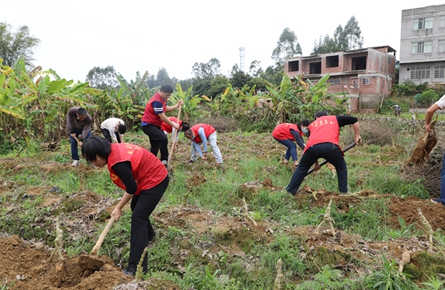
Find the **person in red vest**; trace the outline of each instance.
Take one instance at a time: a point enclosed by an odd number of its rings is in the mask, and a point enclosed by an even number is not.
[[[312,165],[314,165],[314,170],[319,170],[321,166],[317,163],[319,158],[323,158],[334,166],[336,170],[338,179],[338,185],[340,193],[347,193],[348,189],[347,184],[347,168],[343,153],[340,147],[339,142],[340,127],[351,124],[355,134],[354,141],[358,146],[361,142],[360,131],[360,126],[357,118],[350,116],[328,116],[327,111],[318,111],[315,116],[316,120],[311,123],[308,127],[309,133],[309,138],[298,166],[293,174],[289,184],[285,188],[290,194],[295,195]]]
[[[304,142],[302,138],[305,132],[307,132],[307,127],[310,123],[309,120],[304,120],[298,124],[284,123],[280,124],[275,127],[272,133],[273,138],[278,142],[282,144],[287,147],[287,149],[284,158],[284,164],[288,164],[290,157],[292,157],[294,168],[296,168],[298,164],[297,149],[294,140],[303,151],[305,147]]]
[[[173,91],[173,87],[167,83],[161,86],[159,91],[151,97],[146,106],[141,122],[141,126],[144,133],[149,136],[151,147],[150,152],[157,156],[159,150],[161,155],[160,159],[164,165],[167,165],[168,159],[168,138],[161,129],[162,121],[173,127],[179,130],[179,124],[176,123],[169,120],[165,113],[172,111],[178,108],[183,104],[181,99],[175,106],[167,106],[167,100],[171,95]]]
[[[94,165],[98,167],[102,167],[107,166],[110,173],[111,180],[119,187],[125,190],[121,199],[110,215],[118,220],[121,216],[124,205],[131,201],[130,206],[132,211],[131,222],[131,230],[130,253],[128,265],[123,271],[126,274],[132,275],[136,273],[136,269],[144,250],[148,243],[156,236],[149,218],[151,214],[159,202],[167,188],[169,183],[168,173],[166,168],[159,159],[146,149],[137,145],[122,143],[110,143],[107,139],[98,136],[94,136],[87,139],[82,146],[82,156]],[[143,262],[143,271],[147,273],[147,256],[145,256]]]
[[[198,154],[202,159],[206,159],[207,149],[207,142],[209,142],[212,149],[213,155],[215,158],[217,165],[221,165],[223,162],[222,156],[219,147],[217,146],[217,142],[216,129],[208,124],[196,124],[189,129],[184,132],[185,137],[192,141],[191,154],[191,158],[189,164],[197,160],[196,154]],[[200,144],[204,145],[203,146],[203,153],[201,150]]]
[[[161,128],[166,136],[168,133],[172,133],[172,138],[173,148],[176,148],[177,146],[179,136],[179,132],[185,131],[189,129],[190,127],[188,123],[181,120],[179,120],[175,117],[168,117],[169,120],[173,123],[177,123],[179,126],[179,130],[178,130],[165,122],[162,122]]]

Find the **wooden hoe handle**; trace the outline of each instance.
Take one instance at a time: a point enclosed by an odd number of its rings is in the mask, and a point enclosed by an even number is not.
[[[108,222],[106,226],[102,232],[98,240],[90,253],[92,255],[98,255],[99,250],[108,232],[112,225],[116,220],[115,216],[112,216],[110,220]]]

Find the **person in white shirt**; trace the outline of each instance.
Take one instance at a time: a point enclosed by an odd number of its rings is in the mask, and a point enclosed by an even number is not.
[[[101,123],[101,131],[105,138],[112,144],[112,140],[115,142],[119,143],[123,143],[123,135],[126,131],[126,127],[124,121],[118,118],[109,118],[107,119]]]

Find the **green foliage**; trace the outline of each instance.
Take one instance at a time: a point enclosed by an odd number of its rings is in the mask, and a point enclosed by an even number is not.
[[[288,28],[285,28],[280,36],[275,49],[273,50],[271,58],[275,60],[275,65],[280,68],[283,68],[285,60],[290,58],[297,54],[302,54],[301,46],[298,42],[298,39],[295,33]]]
[[[301,290],[322,290],[349,289],[349,281],[344,279],[340,270],[332,269],[330,265],[325,265],[321,268],[320,272],[314,275],[314,281],[305,281],[299,285],[296,289]]]
[[[113,66],[108,66],[104,68],[96,67],[95,67],[89,71],[86,77],[86,82],[88,82],[91,87],[100,89],[104,90],[108,89],[112,89],[118,87],[119,83],[117,79],[117,74]]]
[[[416,84],[412,81],[407,79],[408,80],[404,80],[402,84],[396,84],[391,88],[392,93],[396,95],[397,96],[414,95],[418,93],[421,93],[427,89],[428,83],[426,82],[423,83],[418,85]]]
[[[404,273],[400,273],[397,268],[396,260],[389,260],[382,254],[383,264],[383,268],[381,271],[375,272],[368,278],[372,285],[371,289],[386,290],[403,290],[418,289],[415,283],[408,279],[407,278],[408,275]]]
[[[421,95],[420,102],[425,104],[430,105],[438,100],[440,96],[437,91],[432,89],[428,89],[428,90],[422,92]]]
[[[41,40],[30,35],[30,29],[26,26],[22,26],[17,29],[17,31],[13,31],[12,26],[6,22],[2,22],[0,25],[0,55],[3,60],[3,65],[11,67],[22,57],[24,60],[25,65],[29,68],[32,67],[33,56],[34,52],[33,51],[35,47],[37,47]]]
[[[361,30],[355,17],[353,15],[348,21],[344,29],[340,24],[336,29],[332,38],[327,34],[322,41],[321,36],[318,43],[314,43],[314,47],[311,55],[314,55],[339,51],[342,51],[354,49],[361,49],[364,41],[361,35]]]
[[[433,275],[434,276],[428,276],[428,278],[429,282],[426,282],[420,283],[425,286],[425,289],[434,290],[438,290],[443,289],[444,285],[445,282],[442,280],[437,276]]]

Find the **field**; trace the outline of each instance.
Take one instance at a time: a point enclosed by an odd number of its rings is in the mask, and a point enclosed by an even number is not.
[[[53,150],[43,150],[48,144],[37,144],[34,149],[20,150],[0,158],[0,201],[2,213],[0,217],[0,289],[232,289],[442,289],[442,280],[445,274],[445,206],[431,202],[429,198],[438,197],[444,140],[443,124],[436,125],[438,144],[425,165],[420,167],[406,167],[405,163],[423,132],[407,120],[385,118],[361,117],[363,144],[345,153],[349,176],[349,192],[345,196],[338,193],[335,172],[324,166],[319,173],[309,174],[295,198],[282,190],[292,176],[292,169],[281,162],[285,149],[268,134],[230,132],[218,133],[218,143],[224,158],[223,167],[216,167],[212,157],[188,165],[190,146],[183,136],[171,162],[169,188],[152,216],[157,238],[148,245],[149,271],[139,282],[121,272],[128,257],[130,211],[128,207],[119,222],[115,223],[106,237],[98,258],[88,256],[123,192],[110,182],[107,169],[97,169],[83,162],[77,167],[70,167],[69,143],[65,140]],[[127,135],[125,140],[149,148],[148,137],[138,132]],[[351,128],[343,128],[341,136],[343,148],[352,142]],[[330,202],[330,216],[325,215]],[[426,220],[431,230],[424,226]]]

